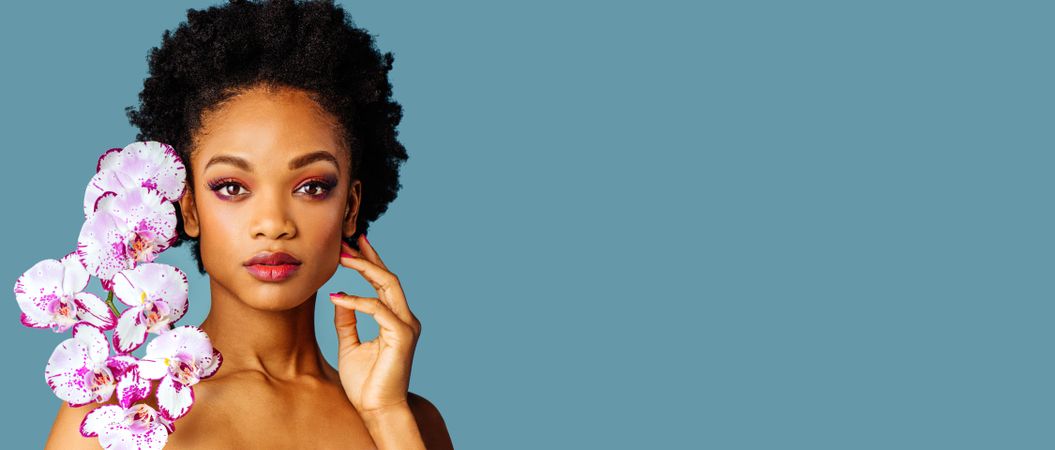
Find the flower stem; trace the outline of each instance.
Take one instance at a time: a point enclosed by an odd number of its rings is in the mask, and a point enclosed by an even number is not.
[[[108,295],[106,300],[106,304],[110,307],[115,316],[119,317],[120,313],[113,302],[113,299],[114,295],[113,291],[108,291]]]

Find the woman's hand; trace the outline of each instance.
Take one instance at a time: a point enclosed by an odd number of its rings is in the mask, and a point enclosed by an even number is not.
[[[363,415],[377,415],[393,409],[408,408],[407,397],[413,355],[421,329],[420,323],[410,311],[398,278],[390,272],[363,234],[359,239],[360,253],[342,242],[341,265],[357,270],[378,291],[378,297],[359,297],[343,293],[331,294],[331,300],[335,305],[335,322],[339,343],[338,369],[343,387],[353,406]],[[377,338],[366,342],[360,342],[356,325],[355,310],[370,314],[380,324]]]

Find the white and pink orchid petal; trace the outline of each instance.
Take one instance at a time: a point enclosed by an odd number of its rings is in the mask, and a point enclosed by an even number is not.
[[[141,322],[143,306],[132,306],[125,310],[118,319],[117,323],[113,333],[113,341],[114,349],[119,353],[125,354],[133,351],[141,346],[145,340],[147,332],[147,326]]]
[[[79,292],[73,297],[78,309],[78,318],[83,321],[104,330],[110,330],[116,326],[117,318],[107,304],[97,296],[88,292]]]
[[[175,432],[175,421],[165,418],[163,414],[158,415],[159,420],[162,424],[167,429],[170,434]]]
[[[137,367],[139,364],[139,359],[131,355],[114,355],[107,359],[106,364],[112,371],[115,376],[120,377],[133,368]],[[140,376],[142,376],[142,372],[140,369]]]
[[[23,320],[24,324],[28,323],[35,324],[29,326],[40,325],[49,326],[54,323],[53,304],[65,296],[62,288],[64,267],[62,263],[53,259],[45,259],[35,264],[18,278],[14,287],[14,291],[18,305],[29,320]]]
[[[133,367],[124,373],[119,379],[116,387],[119,403],[123,407],[128,408],[136,402],[146,398],[149,394],[151,386],[150,380],[141,376],[137,367]]]
[[[105,194],[109,192],[114,193],[120,192],[124,190],[122,184],[112,171],[98,171],[89,182],[86,188],[83,203],[85,218],[88,219],[92,217],[97,209],[99,199]]]
[[[138,185],[156,190],[169,201],[178,201],[185,191],[186,169],[176,151],[169,145],[155,141],[138,141],[127,145],[113,161],[111,166],[107,160],[106,165],[109,169],[120,173],[133,175],[133,182]]]
[[[71,295],[82,291],[87,287],[90,277],[89,273],[81,261],[76,251],[74,250],[59,260],[64,269],[63,273],[62,288],[67,295]]]
[[[60,261],[53,259],[45,259],[38,262],[20,276],[16,281],[14,292],[17,295],[21,294],[37,297],[49,294],[59,294],[63,292],[62,286],[64,267]]]
[[[80,323],[74,326],[72,334],[74,339],[84,344],[85,348],[87,349],[91,364],[90,368],[97,369],[106,365],[106,361],[109,355],[109,343],[105,335],[100,329],[92,325],[84,323]]]
[[[151,358],[148,354],[148,356],[140,360],[138,364],[139,368],[139,373],[141,377],[152,380],[158,380],[168,375],[168,366],[165,361],[164,357]],[[149,349],[150,344],[148,344]]]
[[[85,437],[93,437],[113,431],[119,428],[124,416],[124,408],[117,405],[104,405],[96,408],[89,412],[82,420],[80,427],[81,434]]]
[[[133,262],[128,255],[126,243],[129,232],[127,226],[122,219],[106,210],[101,210],[86,220],[83,224],[78,237],[78,256],[90,274],[98,277],[101,281],[110,280],[115,274],[124,269],[131,267]],[[116,193],[108,193],[99,199],[99,204],[106,204],[116,197]]]
[[[50,328],[50,323],[42,323],[36,322],[32,317],[28,316],[23,312],[21,315],[21,321],[24,326],[43,329]]]
[[[114,157],[124,148],[117,147],[109,149],[100,156],[97,162],[97,173],[103,169],[104,165],[108,167],[112,167],[115,161],[110,158]]]
[[[88,349],[84,343],[73,337],[60,343],[55,349],[49,359],[45,371],[45,380],[57,397],[72,404],[83,404],[91,401],[94,396],[91,391],[90,381],[93,375],[92,364]]]
[[[133,269],[125,269],[114,276],[112,280],[112,290],[116,299],[127,306],[143,306],[147,299],[144,290],[137,284],[142,277]]]
[[[200,360],[200,368],[201,374],[199,378],[202,379],[208,378],[214,375],[222,365],[223,359],[221,352],[220,352],[214,348],[212,357]]]
[[[193,388],[182,384],[172,379],[172,377],[165,377],[160,381],[157,391],[157,401],[161,414],[169,420],[176,420],[185,415],[190,409],[194,401]]]
[[[186,313],[188,298],[188,282],[186,274],[181,270],[173,266],[159,263],[143,263],[132,269],[121,272],[119,276],[114,278],[115,295],[124,303],[133,306],[159,300],[164,300],[169,309],[168,313],[175,321]]]

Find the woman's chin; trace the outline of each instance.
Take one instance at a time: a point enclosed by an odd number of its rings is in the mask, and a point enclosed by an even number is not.
[[[269,283],[252,282],[242,288],[239,296],[243,302],[256,309],[271,311],[280,311],[293,309],[301,305],[315,293],[318,289],[309,289],[294,283],[273,284]]]

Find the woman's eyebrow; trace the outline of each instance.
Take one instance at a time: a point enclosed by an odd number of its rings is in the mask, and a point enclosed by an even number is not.
[[[310,153],[295,158],[290,161],[289,166],[291,170],[297,169],[317,161],[329,161],[339,170],[339,165],[336,158],[330,153],[322,150]]]
[[[242,158],[229,155],[216,155],[206,164],[204,170],[214,164],[226,163],[237,167],[250,173],[252,170],[249,162]]]
[[[339,170],[339,165],[336,159],[331,153],[322,150],[299,156],[290,161],[289,168],[293,170],[318,161],[329,161]],[[221,154],[215,156],[206,164],[205,169],[215,164],[219,164],[226,163],[237,167],[248,172],[253,172],[249,162],[242,158],[230,155],[225,155]]]

